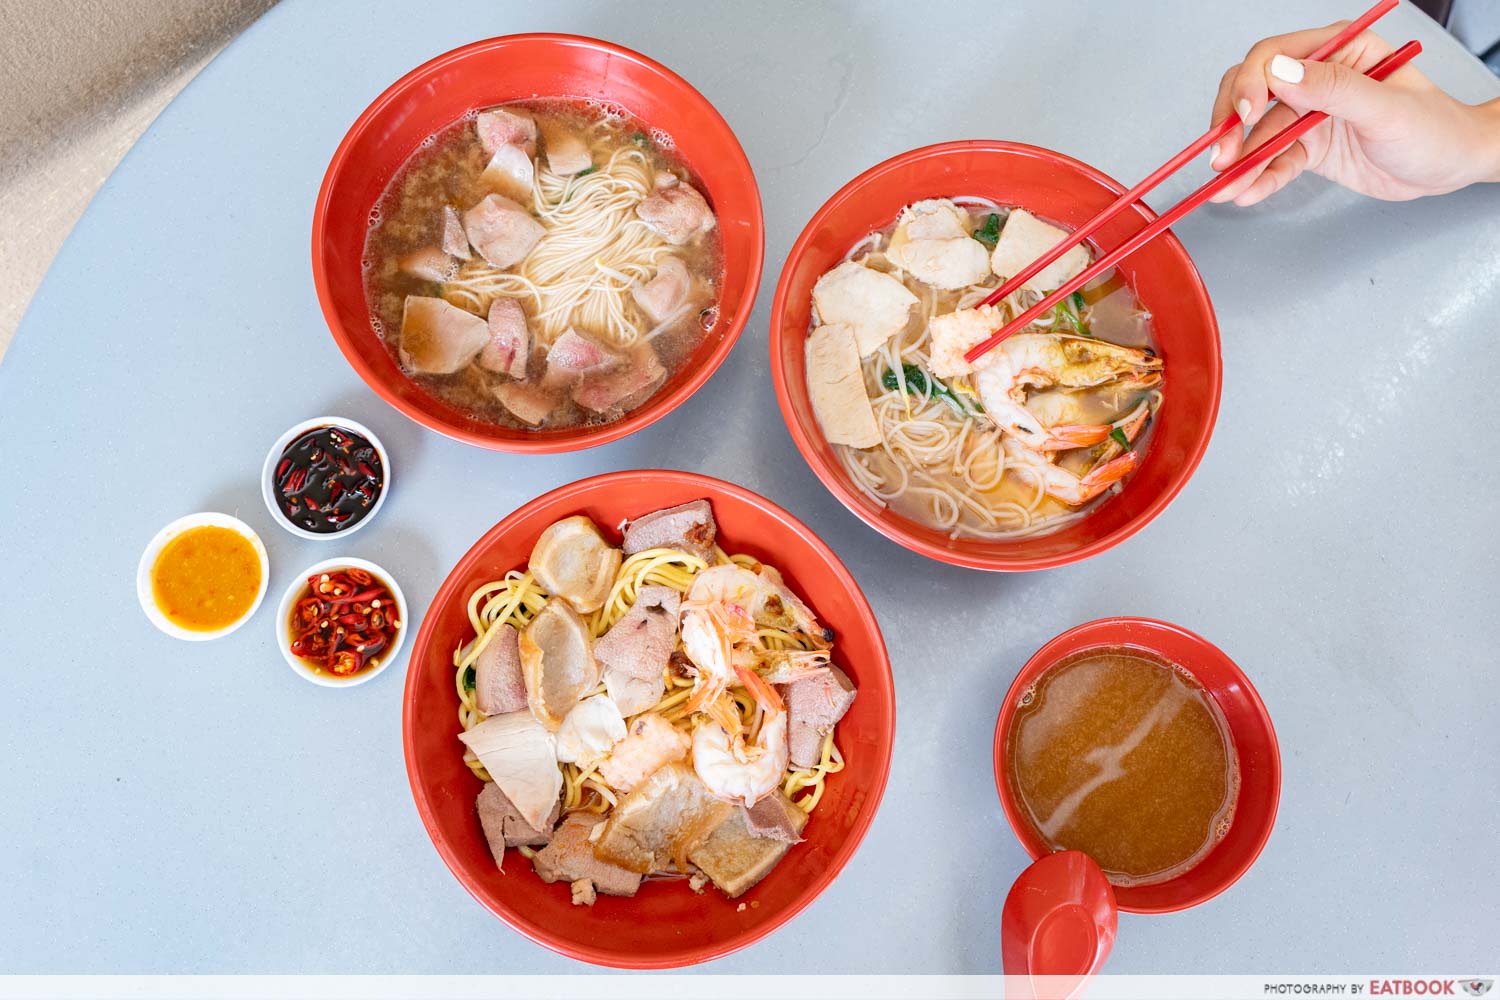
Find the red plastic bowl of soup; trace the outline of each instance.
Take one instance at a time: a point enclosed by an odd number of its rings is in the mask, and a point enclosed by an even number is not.
[[[1221,363],[1217,324],[1206,288],[1182,244],[1168,232],[1120,263],[1118,271],[1151,318],[1153,340],[1164,363],[1164,401],[1155,419],[1144,459],[1124,483],[1124,490],[1054,533],[1002,539],[953,538],[879,504],[856,485],[821,432],[811,404],[804,367],[813,285],[866,235],[891,224],[904,206],[930,197],[981,196],[1074,229],[1097,214],[1126,189],[1093,167],[1057,152],[1020,143],[980,140],[944,143],[901,153],[858,176],[833,195],[806,225],[782,268],[773,304],[769,342],[772,372],[781,412],[797,447],[820,480],[850,511],[887,538],[914,551],[946,563],[990,571],[1027,571],[1063,565],[1096,555],[1129,538],[1156,517],[1184,487],[1207,449],[1220,401]],[[1094,252],[1116,246],[1156,217],[1140,203],[1101,229],[1090,243]]]
[[[878,808],[888,775],[895,729],[894,689],[889,661],[878,624],[857,583],[829,547],[788,512],[740,486],[687,472],[644,470],[606,474],[566,485],[523,505],[485,534],[453,568],[427,611],[411,655],[404,696],[403,739],[409,781],[422,822],[446,865],[478,902],[525,937],[573,959],[619,968],[658,969],[686,966],[721,957],[761,939],[789,921],[829,887],[857,849]],[[468,639],[467,598],[475,587],[526,563],[536,539],[547,526],[564,517],[585,513],[618,545],[616,526],[624,519],[702,498],[710,500],[718,523],[719,543],[728,552],[744,552],[780,569],[787,583],[835,633],[835,661],[856,683],[858,694],[836,731],[847,766],[827,779],[823,797],[797,843],[759,884],[739,899],[728,899],[711,886],[696,895],[681,881],[646,882],[634,898],[599,896],[593,907],[573,906],[566,883],[544,884],[521,855],[510,851],[505,872],[497,870],[474,809],[480,782],[463,762],[452,659],[454,649]]]
[[[1227,832],[1200,860],[1173,878],[1151,884],[1113,887],[1119,909],[1139,913],[1160,913],[1186,909],[1213,898],[1233,885],[1258,858],[1272,831],[1278,809],[1281,779],[1279,746],[1269,714],[1249,679],[1225,653],[1199,635],[1170,623],[1141,618],[1120,617],[1094,621],[1072,628],[1047,643],[1026,663],[1007,692],[998,717],[994,739],[994,770],[997,790],[1008,821],[1029,855],[1039,859],[1053,851],[1031,822],[1008,777],[1007,745],[1023,696],[1051,669],[1088,651],[1133,651],[1181,667],[1201,686],[1219,710],[1237,759],[1239,784]]]
[[[689,398],[727,357],[749,317],[759,284],[764,252],[763,217],[758,189],[748,160],[732,129],[706,98],[673,71],[638,53],[597,39],[557,34],[524,34],[487,39],[452,50],[412,70],[382,93],[356,120],[333,155],[315,205],[311,244],[314,281],[325,319],[341,351],[358,374],[377,394],[412,420],[459,441],[504,452],[555,453],[591,447],[622,438],[658,420]],[[536,430],[513,428],[478,419],[426,392],[404,373],[370,323],[362,262],[371,213],[392,178],[424,140],[476,109],[541,96],[610,102],[669,135],[717,217],[724,255],[716,324],[648,400],[611,423]]]

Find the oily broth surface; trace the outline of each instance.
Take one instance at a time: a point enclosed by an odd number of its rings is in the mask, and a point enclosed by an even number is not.
[[[471,113],[426,139],[399,169],[376,206],[364,251],[364,281],[372,325],[399,368],[403,304],[408,295],[441,297],[441,285],[407,273],[398,264],[405,254],[440,243],[443,207],[454,206],[460,216],[492,191],[479,180],[489,160],[475,132]],[[667,374],[662,382],[643,398],[632,398],[610,412],[593,413],[567,400],[547,419],[544,429],[614,422],[670,384],[707,336],[717,328],[719,291],[723,272],[722,240],[717,227],[693,245],[676,248],[699,290],[706,290],[703,309],[650,340]],[[645,145],[655,169],[674,173],[703,190],[701,183],[671,151],[669,137],[624,113],[558,97],[506,103],[500,107],[524,108],[538,119],[596,137],[590,145],[595,165],[605,162],[616,148],[650,137]],[[426,392],[478,421],[525,430],[536,430],[516,419],[495,397],[494,388],[509,380],[472,364],[451,375],[405,374]],[[532,359],[537,371],[544,353],[534,342]],[[534,305],[525,297],[518,299],[530,320]]]
[[[1007,736],[1007,780],[1036,832],[1055,850],[1074,849],[1090,854],[1116,885],[1145,885],[1169,880],[1200,862],[1229,829],[1238,788],[1238,764],[1223,716],[1209,695],[1185,671],[1135,650],[1085,650],[1047,671],[1024,697]]]

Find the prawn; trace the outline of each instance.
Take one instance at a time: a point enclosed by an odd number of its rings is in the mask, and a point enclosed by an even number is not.
[[[762,712],[760,729],[753,742],[747,744],[742,733],[729,730],[711,717],[702,721],[693,733],[693,768],[710,792],[722,798],[740,802],[748,808],[777,789],[784,778],[789,759],[788,718],[785,703],[770,684],[751,669],[738,667],[735,672]]]
[[[1092,388],[1126,378],[1139,389],[1160,383],[1161,359],[1141,349],[1124,347],[1088,337],[1054,334],[1019,334],[1004,341],[992,352],[993,362],[978,370],[972,378],[987,413],[1001,429],[1036,452],[1055,451],[1095,445],[1106,440],[1114,426],[1110,424],[1061,424],[1048,428],[1025,406],[1028,390],[1060,386],[1066,388]]]
[[[1130,451],[1094,467],[1081,477],[1049,460],[1046,455],[1031,449],[1015,438],[1006,436],[1002,442],[1007,458],[1038,478],[1047,494],[1070,506],[1077,507],[1089,502],[1134,470],[1136,463],[1136,452]]]

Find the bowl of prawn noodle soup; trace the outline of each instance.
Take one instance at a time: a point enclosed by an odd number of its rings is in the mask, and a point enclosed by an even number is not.
[[[1172,912],[1197,905],[1225,891],[1251,867],[1269,838],[1278,809],[1281,774],[1279,747],[1268,712],[1247,677],[1226,654],[1200,636],[1178,626],[1150,619],[1122,617],[1098,620],[1075,627],[1048,642],[1022,668],[1007,693],[997,720],[994,741],[995,782],[1005,814],[1018,839],[1033,858],[1041,858],[1061,846],[1046,840],[1031,817],[1016,773],[1026,757],[1013,751],[1018,728],[1037,694],[1071,665],[1126,657],[1186,673],[1187,688],[1206,699],[1227,742],[1234,768],[1229,805],[1207,848],[1164,878],[1123,885],[1117,875],[1110,876],[1119,909],[1140,913]],[[1116,781],[1130,782],[1130,766]],[[1127,829],[1131,818],[1122,816],[1118,828]],[[1168,807],[1185,807],[1180,795]],[[1073,745],[1083,745],[1087,738],[1080,737]]]
[[[444,862],[475,899],[519,933],[561,954],[587,962],[621,968],[655,969],[681,967],[721,957],[767,936],[802,910],[831,884],[854,853],[877,811],[888,774],[894,734],[895,704],[890,665],[877,621],[856,582],[831,550],[791,514],[742,487],[700,475],[678,471],[642,470],[605,474],[569,484],[520,506],[479,539],[448,575],[426,613],[412,651],[404,696],[403,737],[408,777],[421,820]],[[463,761],[452,653],[471,636],[465,601],[475,587],[525,564],[540,533],[555,521],[575,515],[588,515],[617,545],[621,520],[700,499],[709,499],[718,525],[719,545],[777,566],[788,585],[834,633],[839,662],[859,691],[837,730],[846,768],[828,777],[821,801],[796,843],[754,889],[733,900],[709,887],[695,895],[684,881],[646,882],[634,897],[599,896],[592,906],[573,906],[567,883],[545,884],[521,856],[508,857],[505,872],[497,870],[474,808],[481,782]]]
[[[411,71],[387,89],[359,116],[332,157],[315,206],[311,246],[315,287],[328,326],[345,358],[378,395],[412,420],[457,440],[498,451],[557,454],[619,439],[656,421],[692,396],[726,358],[747,321],[760,280],[764,238],[759,194],[751,167],[731,128],[706,98],[675,73],[639,53],[595,39],[558,34],[527,34],[484,39],[445,53]],[[716,219],[721,260],[712,324],[686,355],[666,360],[669,371],[647,398],[610,422],[535,429],[502,424],[431,391],[424,379],[413,379],[375,328],[366,282],[367,239],[389,186],[426,142],[477,111],[512,104],[555,103],[554,98],[584,107],[618,108],[670,142],[672,159],[703,195]]]
[[[810,220],[795,243],[782,270],[773,303],[769,346],[773,378],[782,415],[801,454],[825,486],[855,515],[892,541],[941,562],[990,571],[1026,571],[1068,564],[1108,550],[1145,526],[1182,490],[1207,449],[1219,406],[1221,370],[1218,328],[1208,294],[1185,249],[1172,233],[1163,234],[1122,262],[1116,272],[1150,316],[1150,336],[1163,363],[1162,404],[1153,416],[1144,454],[1118,495],[1105,498],[1081,517],[1052,532],[1007,538],[953,537],[876,501],[853,480],[821,429],[812,406],[805,366],[815,284],[864,238],[891,225],[906,206],[928,199],[974,196],[1028,211],[1063,228],[1076,228],[1108,206],[1125,188],[1094,168],[1062,154],[1026,144],[975,139],[928,146],[897,155],[856,177],[832,196]],[[1104,226],[1089,243],[1092,254],[1117,245],[1156,217],[1139,203]]]

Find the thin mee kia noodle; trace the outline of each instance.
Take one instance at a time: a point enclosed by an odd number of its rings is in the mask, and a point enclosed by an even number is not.
[[[954,538],[1005,539],[1052,532],[1078,520],[1121,489],[1149,446],[1150,428],[1163,402],[1161,360],[1154,351],[1149,318],[1118,274],[1104,276],[971,366],[962,354],[1090,263],[1089,249],[1078,246],[995,307],[978,306],[1005,278],[1053,246],[1065,233],[1028,212],[970,194],[918,202],[903,209],[895,222],[856,241],[843,260],[816,283],[806,356],[809,393],[820,427],[852,482],[874,502]]]
[[[655,395],[717,326],[723,248],[713,211],[669,137],[610,105],[550,98],[499,106],[466,117],[430,137],[397,172],[372,214],[363,263],[372,325],[407,375],[424,391],[475,420],[523,429],[557,428],[614,421]]]
[[[477,808],[498,865],[507,847],[518,848],[545,881],[569,881],[577,903],[591,903],[595,892],[632,896],[643,879],[690,879],[696,892],[709,880],[731,898],[751,888],[794,846],[825,791],[827,779],[845,768],[834,729],[855,696],[853,684],[832,662],[832,637],[772,566],[719,548],[709,502],[697,501],[630,521],[621,550],[611,546],[588,518],[567,518],[544,531],[528,564],[475,588],[467,603],[470,637],[453,655],[465,764],[485,784]],[[516,764],[523,732],[541,748],[523,767]],[[485,730],[506,727],[504,739],[489,740]]]

